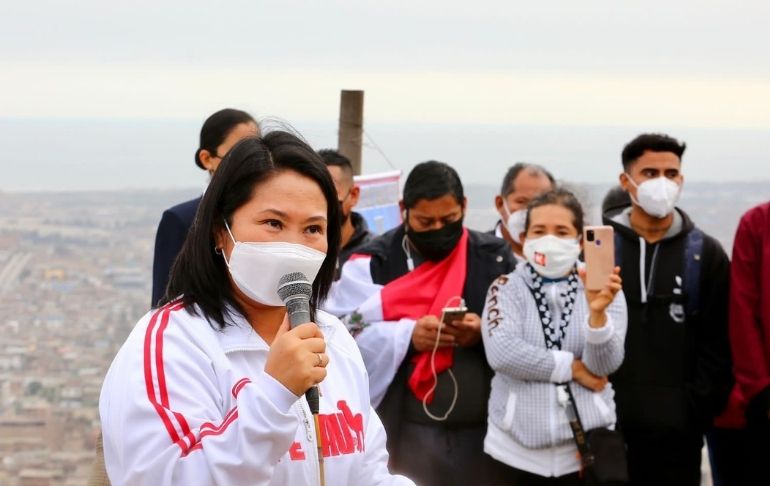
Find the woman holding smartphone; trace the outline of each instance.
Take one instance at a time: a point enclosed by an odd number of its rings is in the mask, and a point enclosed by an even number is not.
[[[606,377],[622,364],[627,316],[618,268],[614,269],[601,290],[589,291],[584,288],[585,270],[578,267],[583,227],[583,211],[573,193],[560,189],[539,196],[529,204],[522,240],[526,262],[519,265],[514,272],[500,278],[490,287],[482,320],[482,332],[487,358],[495,373],[489,404],[489,426],[485,442],[485,452],[498,461],[500,484],[531,485],[584,485],[580,472],[581,465],[568,414],[570,400],[576,406],[585,432],[602,427],[613,427],[616,421],[612,387]]]

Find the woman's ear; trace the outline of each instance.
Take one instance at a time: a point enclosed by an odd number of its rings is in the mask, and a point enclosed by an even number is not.
[[[224,253],[228,258],[234,244],[230,234],[224,224],[221,223],[216,225],[213,230],[213,235],[215,250],[219,253]]]
[[[209,151],[205,149],[201,149],[198,154],[198,157],[203,167],[211,174],[216,170],[218,164],[217,164]]]

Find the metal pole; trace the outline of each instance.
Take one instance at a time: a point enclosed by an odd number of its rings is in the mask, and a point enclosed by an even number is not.
[[[342,90],[340,98],[340,110],[338,140],[338,151],[345,156],[351,161],[355,175],[361,175],[362,169],[363,114],[364,98],[364,91],[360,90]]]

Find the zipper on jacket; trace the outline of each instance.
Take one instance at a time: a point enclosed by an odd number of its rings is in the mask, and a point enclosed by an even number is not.
[[[314,423],[312,419],[312,415],[306,401],[301,398],[298,402],[302,416],[301,420],[305,429],[305,435],[309,445],[309,446],[314,452],[306,454],[310,468],[310,473],[315,479],[316,485],[321,486],[320,471],[320,461],[319,454],[320,452],[315,441],[315,434],[313,429]],[[314,461],[310,460],[311,455],[314,459]]]

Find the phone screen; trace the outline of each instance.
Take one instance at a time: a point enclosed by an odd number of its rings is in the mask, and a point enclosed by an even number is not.
[[[447,325],[451,325],[455,321],[462,320],[467,312],[468,312],[467,308],[444,308],[442,311],[442,322]]]

